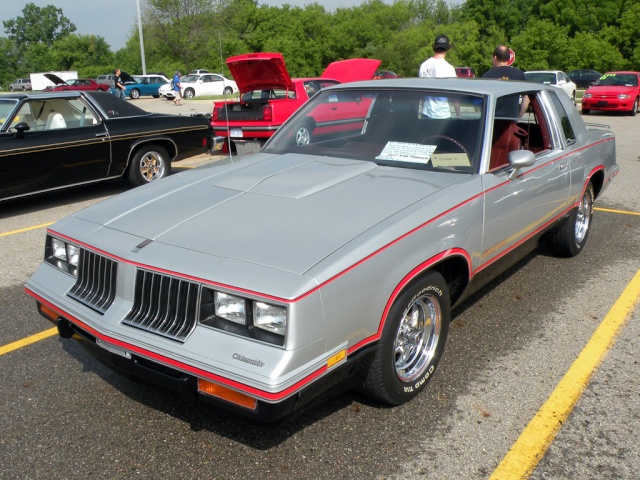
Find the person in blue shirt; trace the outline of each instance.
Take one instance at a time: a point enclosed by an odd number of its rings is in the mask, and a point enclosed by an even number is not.
[[[181,88],[180,81],[181,73],[178,69],[178,71],[176,71],[173,78],[173,82],[174,100],[173,100],[175,105],[180,105],[181,100],[182,100]]]

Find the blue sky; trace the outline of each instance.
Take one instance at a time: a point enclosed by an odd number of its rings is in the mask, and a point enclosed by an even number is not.
[[[63,14],[78,28],[75,33],[84,35],[95,34],[103,37],[110,46],[113,52],[125,46],[126,41],[132,30],[137,33],[137,0],[3,0],[3,4],[0,10],[0,20],[5,21],[21,16],[24,6],[28,3],[33,3],[39,7],[54,5],[62,10]],[[347,8],[362,4],[362,0],[318,0],[317,2],[330,11],[338,7]],[[258,3],[281,7],[284,3],[295,6],[302,6],[315,2],[308,0],[263,0]],[[4,28],[0,23],[0,36],[5,36]],[[393,0],[387,0],[391,4]]]

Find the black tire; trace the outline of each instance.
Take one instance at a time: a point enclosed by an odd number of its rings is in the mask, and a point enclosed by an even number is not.
[[[159,98],[160,97],[159,93],[158,95],[152,95],[154,99],[155,98]]]
[[[582,114],[587,115],[590,113],[590,109],[586,109],[582,108],[581,111]]]
[[[639,104],[639,100],[640,99],[636,98],[633,105],[632,110],[631,108],[630,115],[632,116],[636,116]]]
[[[187,88],[184,92],[184,97],[188,99],[191,99],[195,97],[195,93],[194,89],[190,88]]]
[[[233,90],[232,87],[225,87],[223,93],[225,95],[231,95],[233,94]]]
[[[144,144],[138,148],[134,154],[128,169],[128,177],[130,182],[135,186],[143,185],[165,177],[169,174],[171,166],[168,152],[162,147],[156,144]]]
[[[382,403],[394,406],[402,404],[412,399],[422,391],[432,376],[443,352],[447,336],[450,316],[450,300],[447,285],[443,277],[437,272],[431,271],[408,287],[396,300],[388,313],[376,353],[362,388],[365,394]]]
[[[140,96],[140,92],[139,90],[134,88],[130,90],[129,95],[131,99],[138,99]]]
[[[547,242],[550,250],[554,254],[566,257],[572,257],[578,255],[582,250],[586,243],[592,221],[593,209],[593,203],[595,195],[593,185],[589,182],[578,205],[564,222],[560,229],[553,234]]]
[[[571,96],[571,100],[574,106],[576,105],[576,92],[574,91]]]

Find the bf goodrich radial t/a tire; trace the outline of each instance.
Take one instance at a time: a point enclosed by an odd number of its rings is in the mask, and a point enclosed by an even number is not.
[[[589,182],[578,205],[564,222],[560,229],[551,236],[548,241],[549,249],[555,254],[567,257],[572,257],[578,255],[582,250],[586,243],[592,220],[594,193],[594,189],[590,181]]]
[[[134,155],[128,171],[129,181],[134,185],[139,186],[166,177],[170,171],[170,159],[166,149],[156,144],[146,144],[139,147]]]
[[[408,287],[394,302],[388,313],[376,353],[367,376],[362,386],[364,393],[381,402],[390,405],[400,405],[410,400],[419,394],[431,378],[442,355],[447,336],[450,314],[450,300],[447,285],[444,279],[439,273],[433,271],[428,273]]]

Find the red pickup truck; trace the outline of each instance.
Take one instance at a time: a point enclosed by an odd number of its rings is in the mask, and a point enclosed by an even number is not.
[[[319,78],[291,78],[286,68],[283,56],[279,53],[253,53],[228,58],[226,62],[240,91],[240,100],[228,100],[214,102],[211,121],[216,135],[229,138],[232,149],[241,154],[257,151],[292,114],[321,88],[351,81],[372,79],[375,72],[381,62],[373,59],[352,59],[335,62],[329,65]]]

